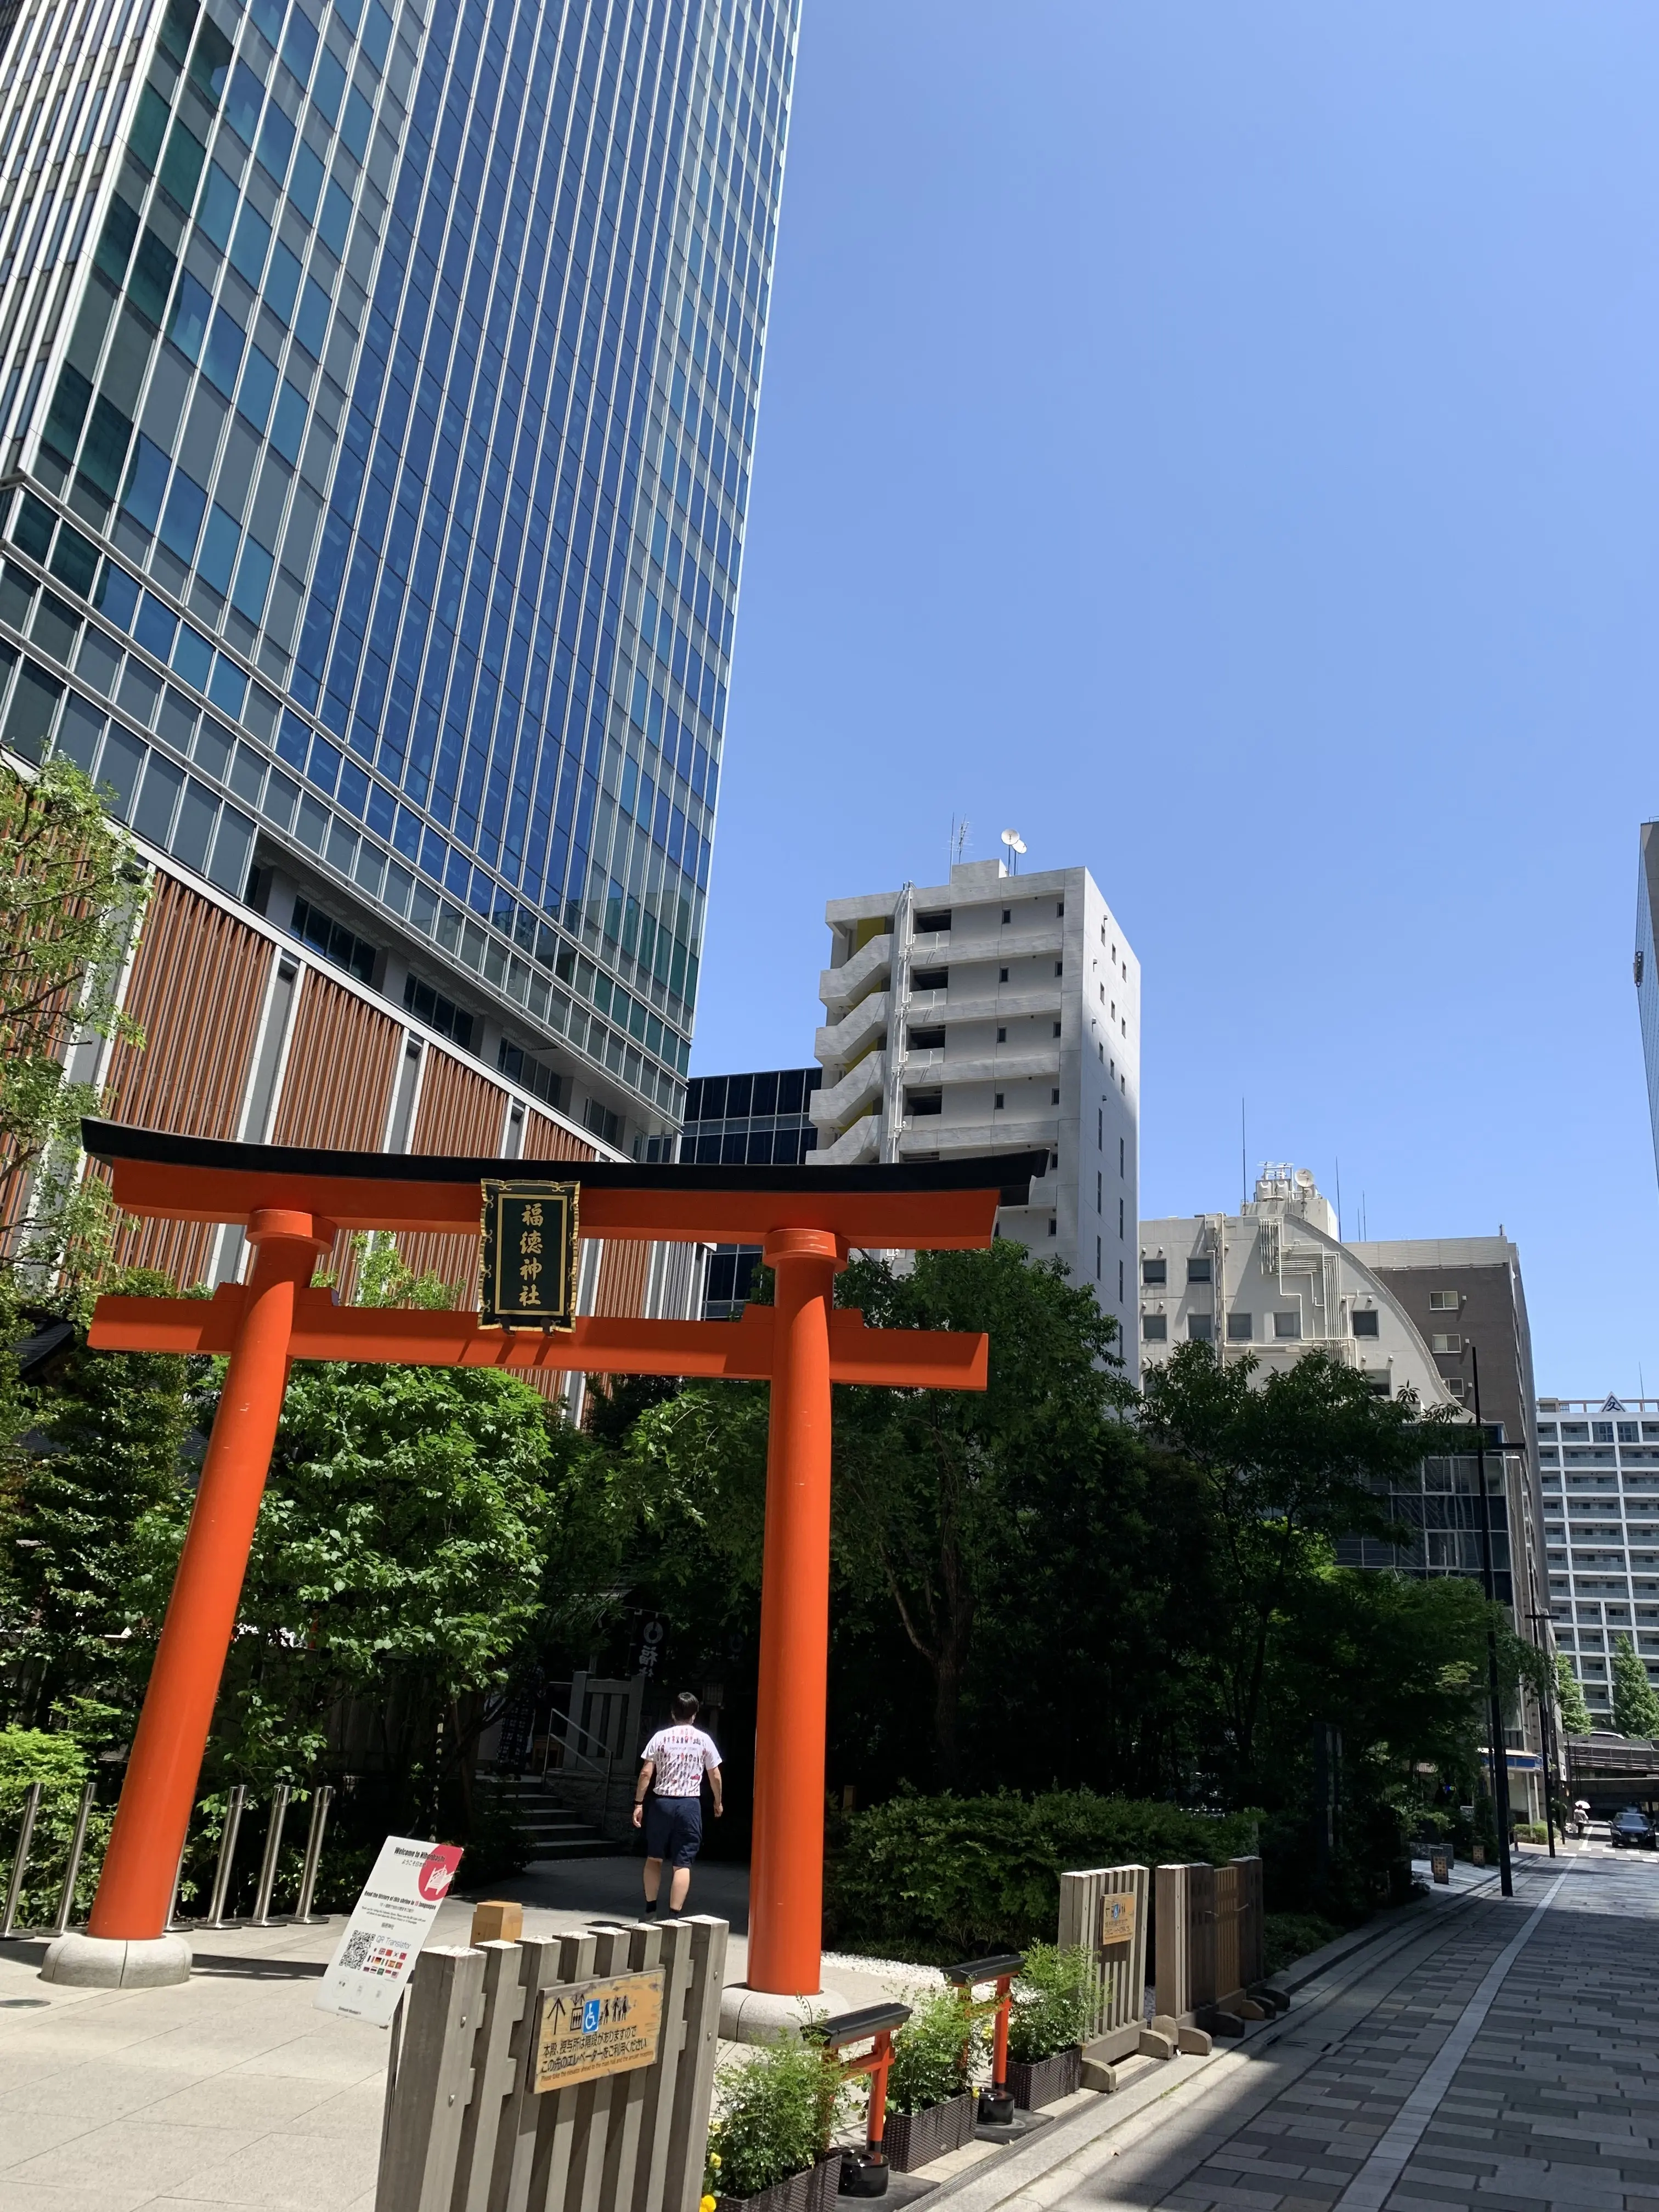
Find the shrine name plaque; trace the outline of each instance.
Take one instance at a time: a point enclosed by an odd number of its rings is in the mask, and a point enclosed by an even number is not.
[[[575,1182],[485,1181],[483,1185],[480,1318],[483,1326],[546,1330],[572,1328],[575,1321],[579,1187]]]

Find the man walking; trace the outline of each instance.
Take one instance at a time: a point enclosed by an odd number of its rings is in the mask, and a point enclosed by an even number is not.
[[[672,1868],[669,1910],[677,1914],[682,1911],[689,1891],[691,1869],[702,1841],[701,1784],[705,1771],[708,1776],[716,1819],[723,1815],[722,1785],[719,1750],[707,1733],[695,1726],[700,1700],[684,1691],[672,1700],[672,1725],[654,1734],[644,1748],[633,1818],[635,1827],[644,1826],[647,1853],[643,1873],[646,1915],[656,1913],[664,1863]]]

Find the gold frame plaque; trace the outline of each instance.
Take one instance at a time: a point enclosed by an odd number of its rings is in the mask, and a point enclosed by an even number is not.
[[[486,1328],[570,1330],[575,1322],[579,1243],[579,1185],[574,1182],[486,1181],[482,1184],[480,1323]]]

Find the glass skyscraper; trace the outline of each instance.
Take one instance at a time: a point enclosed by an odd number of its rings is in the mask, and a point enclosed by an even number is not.
[[[527,1088],[631,1149],[677,1126],[684,1106],[799,0],[27,0],[12,14],[0,80],[0,433],[6,465],[0,605],[5,744],[37,760],[55,748],[89,769],[145,845],[234,898],[292,905],[268,916]]]

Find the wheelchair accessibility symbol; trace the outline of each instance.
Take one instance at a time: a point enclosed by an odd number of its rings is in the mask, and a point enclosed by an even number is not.
[[[600,2025],[601,2011],[601,2000],[597,1997],[589,1997],[584,2002],[582,2011],[582,2033],[586,2034],[597,2032]]]

